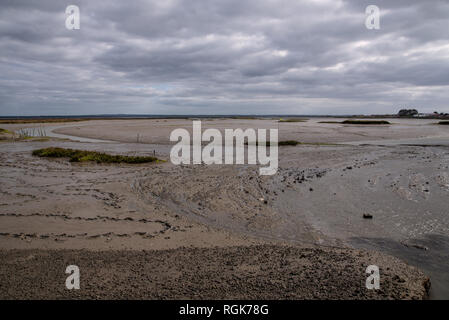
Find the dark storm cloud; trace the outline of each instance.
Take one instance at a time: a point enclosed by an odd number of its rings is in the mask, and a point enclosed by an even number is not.
[[[449,111],[449,1],[363,0],[246,1],[238,0],[98,1],[2,0],[0,6],[0,115],[123,113],[151,113],[174,114],[193,113],[216,114],[243,113],[337,114],[342,113],[391,113],[403,106],[414,106],[424,112]],[[65,6],[78,5],[81,11],[81,30],[65,29]],[[365,7],[376,4],[381,10],[381,30],[365,29]]]

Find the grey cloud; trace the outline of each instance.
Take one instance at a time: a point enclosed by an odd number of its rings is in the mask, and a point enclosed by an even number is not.
[[[449,85],[449,5],[448,1],[388,0],[365,1],[351,0],[290,1],[258,0],[247,1],[191,0],[150,1],[138,0],[130,2],[116,0],[97,2],[84,0],[72,1],[81,8],[81,29],[70,31],[65,28],[65,5],[56,0],[13,0],[0,2],[0,115],[115,113],[145,113],[180,114],[184,113],[225,114],[233,113],[260,114],[274,113],[297,114],[395,113],[398,106],[413,105],[424,111],[448,111]],[[381,30],[367,30],[364,25],[366,5],[377,4],[381,10]]]

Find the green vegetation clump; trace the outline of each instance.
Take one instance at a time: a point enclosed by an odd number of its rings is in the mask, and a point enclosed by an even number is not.
[[[255,120],[259,119],[253,116],[233,116],[231,117],[230,118],[230,119],[234,119],[247,120]]]
[[[153,162],[161,161],[155,157],[147,156],[130,156],[114,155],[110,155],[103,153],[92,151],[87,151],[61,148],[53,147],[41,149],[35,150],[31,153],[35,156],[43,157],[58,158],[69,158],[71,162],[79,162],[94,161],[98,163],[120,163],[135,164]]]
[[[340,124],[343,122],[337,121],[320,121],[317,123],[330,124]]]
[[[315,142],[302,142],[294,140],[283,140],[285,141],[280,141],[278,142],[278,146],[289,146],[306,145],[325,146],[334,146],[338,144],[325,143]],[[265,145],[268,146],[270,146],[270,141],[266,141]],[[257,145],[261,145],[261,143],[257,141],[256,144]],[[248,145],[247,141],[244,145]]]
[[[287,140],[285,141],[279,141],[278,144],[280,146],[295,146],[299,144],[301,144],[301,143],[295,140]]]
[[[0,133],[12,133],[10,131],[2,128],[0,128]]]
[[[328,124],[356,124],[369,125],[373,125],[377,124],[379,125],[384,124],[382,125],[390,124],[390,122],[383,120],[347,120],[343,121],[321,121],[317,123]]]
[[[449,125],[449,121],[441,121],[437,123],[440,125]]]
[[[390,122],[383,120],[346,120],[341,123],[346,124],[355,124],[372,125],[383,125],[390,124]]]
[[[278,123],[279,122],[288,122],[292,123],[297,122],[304,122],[308,121],[308,119],[298,118],[287,118],[285,119],[279,119]]]

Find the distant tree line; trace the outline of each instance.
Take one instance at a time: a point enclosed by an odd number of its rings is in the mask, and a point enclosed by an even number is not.
[[[418,115],[418,111],[415,109],[402,109],[398,112],[398,116],[403,117],[411,117],[417,115]]]
[[[440,113],[436,111],[432,113],[426,114],[419,114],[418,110],[414,109],[401,109],[398,113],[397,115],[400,117],[415,117],[419,115],[420,117],[427,118],[432,118],[445,119],[449,118],[449,114],[447,113]]]

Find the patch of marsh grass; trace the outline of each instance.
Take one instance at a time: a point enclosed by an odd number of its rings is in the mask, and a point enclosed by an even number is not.
[[[302,122],[306,122],[310,119],[298,118],[288,118],[282,119],[282,118],[277,121],[279,122],[285,122],[289,123]]]
[[[338,144],[323,143],[315,142],[302,142],[294,140],[283,140],[285,141],[280,141],[278,142],[278,146],[289,146],[306,145],[325,146],[334,146]],[[265,145],[268,146],[270,146],[270,141],[266,141]],[[261,145],[261,143],[260,142],[256,142],[256,145]],[[248,145],[248,143],[245,143],[245,145]]]
[[[300,141],[292,140],[287,140],[285,141],[279,141],[278,144],[280,146],[295,146],[302,143],[298,142]]]
[[[252,116],[233,116],[229,118],[232,119],[247,120],[256,120],[259,118]]]
[[[53,147],[48,148],[33,150],[33,156],[45,157],[54,158],[69,158],[71,162],[80,162],[93,161],[99,163],[118,163],[137,164],[144,163],[155,162],[162,161],[157,158],[149,156],[134,156],[112,155],[107,154],[94,151],[88,151],[72,149],[61,148]]]
[[[383,120],[347,120],[340,122],[343,124],[351,124],[368,125],[385,125],[390,124],[390,122]]]
[[[337,121],[320,121],[317,123],[328,124],[340,124],[343,122]]]

